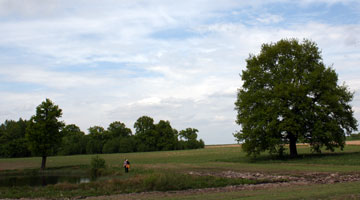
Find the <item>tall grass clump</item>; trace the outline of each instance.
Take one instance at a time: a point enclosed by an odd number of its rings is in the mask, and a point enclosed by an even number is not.
[[[105,160],[97,155],[91,158],[91,166],[90,164],[91,171],[91,175],[96,177],[97,176],[101,175],[101,173],[102,173],[105,168],[106,170],[106,164]]]
[[[177,173],[153,173],[144,178],[143,184],[146,191],[161,191],[178,190],[191,189],[200,188],[217,187],[221,187],[229,185],[255,184],[257,181],[245,179],[236,179],[219,177],[211,176],[197,176],[185,174]]]

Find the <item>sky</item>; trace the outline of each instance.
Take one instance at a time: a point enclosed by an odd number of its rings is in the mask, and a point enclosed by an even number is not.
[[[62,120],[67,124],[76,124],[86,133],[89,127],[97,125],[106,128],[111,122],[120,121],[133,130],[134,122],[140,117],[145,115],[153,118],[156,124],[159,120],[169,120],[173,128],[180,130],[191,127],[199,130],[198,137],[204,140],[206,144],[225,144],[236,143],[233,133],[241,129],[235,122],[237,112],[233,109],[237,91],[242,85],[240,74],[246,67],[246,60],[250,54],[259,54],[262,43],[269,43],[288,38],[307,39],[314,41],[322,52],[323,61],[326,66],[333,67],[338,74],[340,84],[345,83],[355,95],[352,104],[355,117],[360,121],[360,1],[356,0],[253,0],[249,1],[231,0],[184,0],[178,1],[156,0],[0,0],[0,123],[9,120],[28,119],[35,114],[36,107],[48,97],[63,110]]]

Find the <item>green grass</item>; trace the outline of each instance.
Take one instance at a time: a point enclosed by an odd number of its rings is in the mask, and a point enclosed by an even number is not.
[[[323,154],[312,154],[307,146],[298,146],[299,158],[293,159],[288,158],[280,159],[265,153],[260,156],[255,160],[246,156],[239,147],[220,147],[191,150],[137,153],[115,154],[103,154],[98,156],[106,160],[107,169],[103,171],[103,177],[94,182],[83,184],[75,184],[65,183],[42,187],[24,187],[0,188],[0,198],[43,197],[60,198],[65,197],[90,196],[149,191],[158,191],[179,190],[210,187],[221,187],[229,185],[254,184],[255,182],[244,179],[234,179],[209,176],[196,176],[187,174],[193,171],[210,172],[232,171],[243,172],[255,172],[277,174],[284,174],[298,176],[305,172],[315,172],[360,173],[360,146],[347,145],[343,151],[328,152],[323,150]],[[40,171],[41,158],[26,158],[0,159],[0,176],[15,174],[21,175],[42,173],[47,174],[70,174],[89,173],[91,158],[95,155],[77,155],[73,156],[63,156],[49,157],[47,163],[48,170]],[[218,199],[223,195],[228,199],[260,197],[267,197],[269,191],[265,190],[232,192],[224,194],[220,193],[208,194],[208,199]],[[308,189],[319,188],[313,191],[326,194],[336,190],[341,197],[347,191],[349,195],[357,193],[350,189],[357,186],[349,183],[331,185],[332,190],[328,190],[324,187],[317,185]],[[297,187],[279,188],[275,190],[278,195],[273,198],[288,199],[287,193],[300,193],[305,186]],[[122,165],[125,158],[129,158],[131,165],[130,173],[125,174]],[[201,199],[195,195],[191,199]],[[186,198],[179,195],[179,199]],[[349,184],[348,187],[342,186]],[[238,195],[249,194],[244,196]]]
[[[245,200],[266,200],[270,199],[275,200],[298,200],[329,199],[337,200],[350,199],[360,199],[360,182],[353,182],[351,183],[342,183],[327,185],[312,185],[302,186],[282,187],[267,189],[249,190],[245,190],[230,192],[220,192],[203,194],[169,194],[165,197],[161,196],[155,194],[142,197],[137,196],[136,199],[161,200],[204,200],[202,199],[211,200],[216,200],[220,199],[225,200],[234,200],[238,199]]]
[[[356,134],[351,134],[351,135],[346,137],[347,142],[348,141],[351,141],[360,140],[360,133]]]

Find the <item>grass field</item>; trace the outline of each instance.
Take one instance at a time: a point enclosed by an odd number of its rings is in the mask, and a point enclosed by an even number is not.
[[[96,181],[88,183],[76,184],[64,183],[42,187],[0,187],[0,198],[43,197],[51,198],[80,197],[96,196],[97,199],[213,199],[328,199],[360,199],[360,145],[347,145],[343,151],[337,151],[333,153],[324,151],[320,154],[312,154],[307,146],[298,146],[299,158],[295,159],[284,159],[280,160],[267,154],[263,154],[255,160],[246,156],[237,145],[210,146],[204,149],[175,151],[98,155],[106,160],[107,169],[103,171],[103,176]],[[65,156],[49,157],[47,164],[48,169],[44,172],[38,171],[42,158],[30,158],[0,159],[0,175],[5,176],[9,174],[44,173],[69,174],[74,173],[87,173],[92,155],[78,155],[74,156]],[[123,172],[122,163],[125,157],[131,161],[131,170],[128,175]],[[175,192],[165,192],[170,190]]]

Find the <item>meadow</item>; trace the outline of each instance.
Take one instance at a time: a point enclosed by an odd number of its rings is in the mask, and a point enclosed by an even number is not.
[[[107,168],[102,171],[102,175],[95,181],[77,184],[69,183],[61,183],[53,185],[30,187],[32,186],[0,187],[0,198],[76,198],[119,199],[270,199],[360,199],[360,145],[347,145],[343,151],[328,152],[324,150],[322,154],[312,154],[308,146],[298,146],[299,158],[293,159],[286,157],[281,159],[265,153],[255,159],[246,156],[238,144],[225,146],[208,146],[204,149],[172,151],[114,154],[100,154],[101,158],[105,159]],[[0,159],[0,176],[36,174],[42,175],[55,174],[85,174],[89,173],[91,159],[94,155],[76,155],[74,156],[63,156],[49,157],[46,171],[40,171],[41,158],[24,158]],[[122,165],[125,158],[129,159],[131,163],[130,173],[125,174]]]

